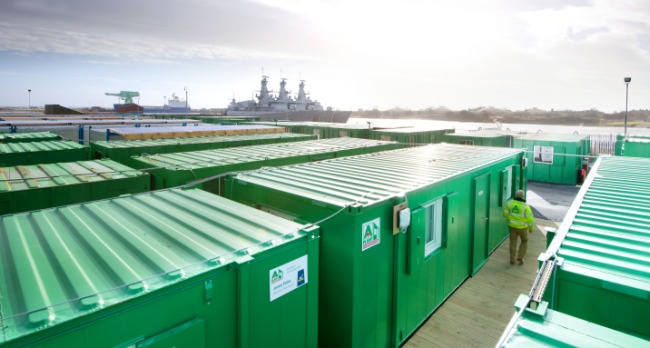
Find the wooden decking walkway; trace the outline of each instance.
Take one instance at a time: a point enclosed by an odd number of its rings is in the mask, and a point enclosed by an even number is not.
[[[480,271],[473,277],[466,280],[463,284],[420,328],[402,347],[414,348],[447,347],[453,348],[464,347],[495,347],[507,324],[514,314],[514,303],[520,294],[528,294],[531,288],[537,272],[537,258],[546,248],[546,238],[542,228],[546,226],[557,227],[560,223],[537,219],[537,228],[530,238],[524,265],[509,265],[508,239],[500,245]]]

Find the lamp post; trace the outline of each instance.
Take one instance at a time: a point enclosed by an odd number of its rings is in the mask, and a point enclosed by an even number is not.
[[[31,110],[31,89],[28,89],[28,109]]]
[[[628,94],[629,84],[631,81],[631,77],[624,77],[624,82],[626,86],[626,94],[625,109],[624,128],[624,137],[627,138],[627,129],[628,109]]]

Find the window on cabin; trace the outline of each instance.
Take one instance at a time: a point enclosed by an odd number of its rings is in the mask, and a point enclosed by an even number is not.
[[[440,198],[423,207],[426,209],[425,242],[425,247],[424,256],[427,257],[442,246],[442,237],[443,227],[442,223],[443,215],[443,199]]]

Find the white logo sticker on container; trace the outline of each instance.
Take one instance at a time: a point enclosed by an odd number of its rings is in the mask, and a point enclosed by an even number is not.
[[[362,225],[362,252],[380,243],[380,218],[377,218],[368,222],[367,222]]]
[[[269,271],[270,297],[270,301],[273,301],[278,298],[285,295],[303,285],[307,284],[308,280],[308,256],[306,255]]]

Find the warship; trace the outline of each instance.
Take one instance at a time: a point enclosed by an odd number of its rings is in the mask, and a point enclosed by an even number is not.
[[[262,76],[261,87],[258,95],[256,95],[257,101],[253,100],[240,101],[238,102],[233,98],[225,111],[227,116],[252,116],[259,117],[261,121],[282,121],[280,120],[319,122],[346,123],[351,114],[351,111],[335,111],[330,108],[323,108],[320,102],[311,99],[305,91],[305,80],[300,81],[298,94],[294,99],[286,89],[286,79],[282,78],[280,84],[280,89],[277,95],[273,95],[267,86],[268,82],[268,76]]]

